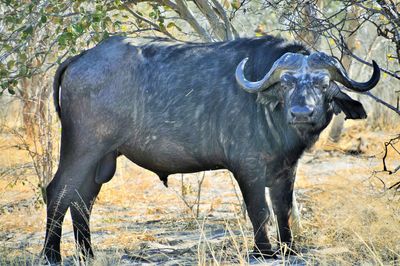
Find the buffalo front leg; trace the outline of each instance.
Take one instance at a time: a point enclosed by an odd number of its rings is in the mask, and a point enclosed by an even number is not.
[[[289,223],[289,218],[292,210],[293,202],[293,192],[294,178],[292,175],[277,179],[275,184],[270,188],[270,195],[273,206],[273,209],[277,219],[279,232],[278,233],[278,240],[282,243],[284,243],[291,247],[292,243],[292,235]]]
[[[254,235],[254,240],[255,244],[254,248],[253,255],[263,255],[269,257],[273,257],[274,253],[271,248],[271,244],[268,238],[266,224],[268,220],[270,215],[265,196],[265,182],[262,178],[255,180],[247,179],[244,176],[237,179],[248,211],[248,215],[251,221],[253,227]]]

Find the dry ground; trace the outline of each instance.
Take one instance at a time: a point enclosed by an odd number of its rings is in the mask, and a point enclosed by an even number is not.
[[[198,184],[203,174],[175,175],[169,178],[169,188],[165,188],[156,175],[140,168],[122,158],[118,162],[117,173],[113,180],[104,185],[94,207],[91,224],[96,259],[90,263],[97,265],[107,265],[166,264],[170,265],[211,264],[249,264],[246,251],[252,246],[251,222],[242,215],[241,198],[238,188],[227,170],[206,173],[201,192],[200,205],[196,204]],[[400,191],[384,191],[389,185],[400,179],[400,174],[373,173],[382,169],[383,142],[395,136],[391,131],[366,133],[358,127],[349,127],[339,144],[331,144],[321,140],[313,150],[304,155],[299,166],[296,188],[302,219],[302,230],[294,236],[301,251],[298,255],[266,263],[275,265],[284,262],[295,264],[371,264],[398,265],[400,261]],[[15,148],[6,148],[0,152],[0,212],[0,264],[37,264],[44,237],[45,221],[45,208],[40,202],[40,197],[35,186],[35,177],[29,172],[29,159],[24,152]],[[65,264],[78,264],[74,247],[71,221],[68,214],[64,225],[62,249]],[[11,135],[1,134],[0,147],[9,147],[14,141]],[[388,155],[392,167],[400,163],[400,157],[392,149]],[[270,237],[275,241],[275,224],[270,222]],[[195,219],[199,205],[199,218]],[[260,263],[254,260],[249,263]]]

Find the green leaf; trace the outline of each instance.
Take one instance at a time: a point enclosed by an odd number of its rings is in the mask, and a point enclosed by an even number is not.
[[[173,22],[169,22],[167,25],[168,30],[169,29],[174,27],[175,28],[180,31],[182,31],[182,29]]]
[[[24,76],[26,76],[28,72],[27,66],[26,65],[22,65],[19,70],[19,75]]]
[[[8,61],[7,65],[8,69],[12,69],[14,67],[15,63],[15,61],[13,60],[9,60],[11,61]]]
[[[113,23],[114,27],[118,27],[119,28],[121,26],[122,22],[118,20]]]
[[[233,0],[231,3],[232,8],[236,10],[238,10],[239,9],[241,4],[239,0]]]
[[[3,48],[8,52],[12,50],[14,48],[12,46],[8,44],[4,44]]]
[[[33,9],[35,6],[35,5],[36,4],[32,3],[28,6],[28,10],[30,14],[31,13]]]
[[[112,26],[112,21],[110,17],[106,16],[103,21],[104,25],[104,27],[108,27]]]
[[[11,88],[9,86],[8,91],[11,95],[15,95],[15,91]]]
[[[79,12],[79,8],[81,4],[81,1],[75,1],[75,2],[72,7],[74,12]]]
[[[58,39],[58,44],[61,46],[65,46],[66,44],[66,38],[64,34],[61,34]]]
[[[8,71],[4,69],[0,69],[0,78],[7,77],[9,73],[8,72]]]
[[[32,35],[33,31],[33,26],[31,25],[27,27],[22,31],[22,35],[21,38],[23,39],[27,39],[28,36]]]
[[[19,60],[22,61],[26,61],[27,59],[27,55],[24,53],[20,53],[18,56]]]
[[[40,19],[40,20],[42,23],[46,23],[47,21],[47,17],[44,15],[42,15]]]
[[[73,28],[74,32],[78,33],[79,35],[83,33],[84,31],[84,29],[81,23],[76,24],[72,25],[72,30]]]

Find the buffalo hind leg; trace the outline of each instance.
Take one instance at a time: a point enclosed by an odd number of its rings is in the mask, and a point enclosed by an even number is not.
[[[90,216],[94,202],[101,188],[101,184],[97,184],[94,180],[94,174],[93,178],[89,178],[81,187],[76,193],[75,191],[75,196],[71,204],[70,209],[71,216],[73,224],[73,228],[75,240],[77,246],[78,252],[81,252],[84,260],[88,257],[93,257],[93,251],[91,245],[90,222]]]
[[[253,227],[254,235],[254,243],[255,241],[254,251],[250,254],[255,257],[262,256],[268,258],[275,257],[274,251],[272,251],[270,242],[267,233],[266,225],[270,215],[266,200],[265,193],[265,181],[262,177],[255,181],[253,180],[249,182],[247,177],[238,177],[237,179],[248,211],[248,215],[251,221]]]
[[[59,167],[55,176],[46,189],[47,199],[47,217],[45,242],[43,251],[45,257],[49,263],[58,263],[61,261],[60,246],[63,219],[67,210],[70,206],[76,193],[87,179],[94,179],[93,175],[95,170],[96,164],[99,161],[98,154],[100,154],[100,150],[95,150],[92,146],[90,152],[81,148],[72,149],[71,146],[63,150],[63,144],[62,146]]]
[[[44,248],[43,250],[45,258],[49,263],[56,263],[61,261],[60,246],[60,242],[62,230],[62,223],[69,204],[66,200],[65,196],[67,191],[67,186],[59,183],[58,181],[60,176],[59,171],[58,171],[53,179],[49,184],[46,189],[47,207],[47,215],[46,232]]]
[[[72,217],[75,240],[78,249],[82,254],[84,260],[88,257],[93,257],[93,250],[91,244],[90,221],[90,217],[94,202],[101,189],[102,184],[111,180],[115,173],[116,167],[116,160],[118,155],[118,151],[113,151],[104,156],[97,165],[95,175],[91,175],[92,178],[86,179],[75,196],[70,208],[71,216]]]

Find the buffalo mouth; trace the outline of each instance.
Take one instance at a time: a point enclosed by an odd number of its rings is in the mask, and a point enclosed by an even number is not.
[[[316,124],[314,121],[308,120],[298,119],[294,119],[289,122],[289,125],[297,129],[301,130],[305,130],[314,128]]]
[[[312,119],[308,117],[296,117],[290,120],[289,124],[294,125],[313,125],[315,124],[313,120],[312,122]]]
[[[290,124],[293,125],[313,125],[316,123],[309,121],[291,121]]]

